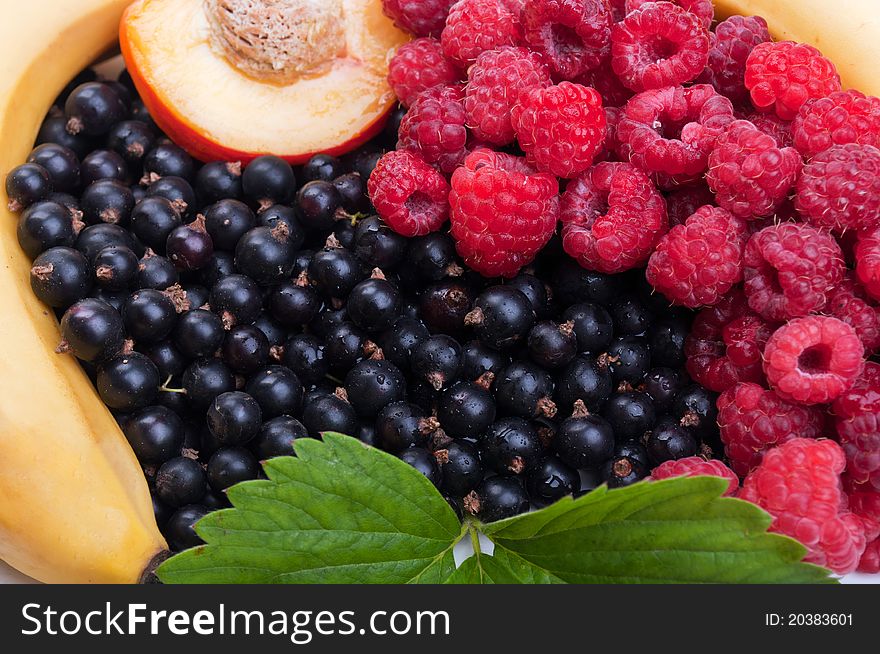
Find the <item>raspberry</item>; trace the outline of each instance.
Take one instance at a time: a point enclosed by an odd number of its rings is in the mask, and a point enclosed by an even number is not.
[[[861,373],[864,366],[864,348],[852,327],[835,318],[824,316],[810,316],[791,320],[772,335],[764,349],[764,371],[770,384],[783,399],[802,404],[819,404],[831,402],[851,387]]]
[[[717,91],[738,105],[746,105],[749,100],[749,93],[745,86],[744,79],[747,59],[754,46],[771,40],[766,21],[759,16],[732,16],[717,25],[712,36],[707,65],[699,79],[700,82],[711,84]]]
[[[443,29],[450,8],[456,0],[382,0],[384,13],[400,28],[417,36],[431,36],[438,37]]]
[[[606,116],[601,103],[601,98],[596,90],[569,82],[562,82],[558,85],[542,88],[534,88],[524,93],[512,111],[511,118],[520,146],[526,154],[528,161],[543,171],[550,172],[559,177],[570,178],[588,169],[604,144],[606,129]]]
[[[649,178],[631,164],[604,162],[596,165],[569,183],[562,197],[560,217],[563,224],[562,239],[564,250],[585,268],[607,273],[616,273],[644,264],[667,227],[665,203]]]
[[[865,292],[848,274],[840,284],[830,292],[824,312],[847,323],[855,330],[868,353],[873,355],[880,347],[880,309],[867,300]]]
[[[621,142],[620,158],[650,173],[659,173],[686,178],[695,178],[706,170],[709,153],[716,139],[733,119],[733,109],[729,100],[719,95],[709,85],[696,85],[688,88],[672,87],[647,91],[634,96],[627,104],[618,127],[617,139]]]
[[[504,47],[497,50],[481,53],[469,70],[465,101],[468,123],[477,138],[494,145],[505,145],[514,140],[515,135],[510,118],[512,108],[517,103],[522,92],[537,86],[544,87],[552,84],[549,71],[538,55],[524,48]]]
[[[606,129],[602,148],[599,155],[597,155],[597,160],[606,160],[614,158],[619,147],[619,143],[617,140],[617,125],[618,125],[623,113],[622,109],[615,107],[606,107],[604,108],[606,120]]]
[[[869,482],[862,484],[856,482],[848,472],[843,477],[843,486],[848,498],[848,504],[851,511],[865,521],[880,524],[880,488],[876,487]]]
[[[458,81],[461,75],[453,63],[443,55],[439,40],[431,38],[418,38],[399,47],[389,64],[388,81],[403,106],[409,107],[422,92],[435,86],[453,84]]]
[[[808,225],[789,223],[783,223],[764,228],[752,235],[747,244],[744,255],[745,290],[751,309],[770,321],[781,321],[820,310],[826,305],[828,293],[844,278],[843,255],[836,241],[828,234]]]
[[[501,47],[519,45],[522,40],[522,29],[519,16],[508,9],[502,0],[459,0],[451,8],[441,35],[443,51],[448,57],[465,68],[474,62],[480,53]]]
[[[745,83],[755,107],[761,110],[772,111],[785,120],[793,120],[804,103],[811,98],[820,98],[841,90],[841,81],[834,64],[827,59],[814,47],[789,41],[761,43],[754,47],[746,62]]]
[[[845,499],[839,477],[845,466],[844,453],[834,441],[795,438],[766,453],[761,463],[746,479],[738,497],[756,504],[771,514],[773,518],[770,531],[783,534],[799,540],[809,551],[806,561],[827,567],[836,573],[845,574],[855,569],[866,545],[864,530],[860,520],[845,508]]]
[[[588,71],[599,67],[607,58],[610,51],[611,13],[607,0],[526,0],[522,15],[524,39],[531,49],[544,57],[555,75],[564,80],[572,80]]]
[[[442,172],[449,174],[462,163],[467,153],[467,144],[468,134],[465,126],[466,118],[463,103],[463,89],[459,86],[438,86],[423,92],[412,105],[401,121],[397,148],[417,152],[426,162],[436,164]]]
[[[667,208],[669,217],[670,226],[682,224],[702,206],[714,204],[714,195],[705,183],[699,182],[692,185],[683,187],[666,195]]]
[[[453,173],[451,183],[452,188],[449,198],[451,209],[451,234],[455,238],[457,250],[469,267],[487,277],[501,276],[512,277],[524,266],[530,263],[553,234],[559,215],[558,181],[550,174],[536,172],[524,159],[485,149],[479,149],[467,156],[463,165]]]
[[[800,109],[792,124],[795,146],[805,159],[809,159],[833,146],[853,143],[880,147],[880,99],[865,95],[855,90],[834,92],[827,97],[807,101]]]
[[[715,392],[722,392],[740,382],[763,382],[762,356],[765,345],[774,330],[764,320],[749,311],[746,299],[742,291],[736,290],[721,300],[717,305],[703,309],[695,318],[690,333],[685,341],[686,368],[691,377],[706,388]]]
[[[870,145],[847,144],[834,146],[812,158],[805,166],[798,182],[795,205],[805,221],[817,226],[840,230],[850,229],[863,230],[877,226],[880,213],[880,150]]]
[[[735,496],[739,488],[739,478],[729,467],[719,460],[707,460],[697,456],[692,456],[687,458],[666,461],[653,469],[649,479],[654,480],[659,480],[677,477],[708,476],[720,477],[729,481],[729,485],[723,496]]]
[[[857,570],[860,572],[874,574],[880,572],[880,539],[876,539],[867,545],[865,551],[860,560]]]
[[[390,228],[400,234],[408,237],[426,234],[439,229],[446,220],[449,212],[449,185],[444,177],[416,155],[402,150],[387,152],[378,162],[368,181],[369,195],[377,212]]]
[[[602,97],[603,105],[607,107],[623,107],[634,94],[632,91],[624,86],[610,68],[604,66],[588,72],[575,80],[577,83],[594,88],[599,92]]]
[[[714,11],[711,0],[669,0],[674,4],[679,6],[698,17],[705,28],[709,29],[714,17]],[[645,4],[653,0],[625,0],[625,15],[640,8]]]
[[[818,408],[795,405],[782,400],[777,394],[754,383],[741,383],[723,392],[717,400],[720,433],[727,457],[733,470],[743,477],[760,464],[765,452],[794,438],[820,438],[823,434],[824,416]]]
[[[779,148],[775,140],[746,121],[734,121],[718,139],[708,158],[707,182],[715,193],[718,204],[736,216],[745,219],[772,215],[783,203],[797,180],[802,164],[801,157],[794,148]]]
[[[856,263],[856,275],[859,281],[870,296],[876,300],[880,300],[880,227],[859,235],[854,252]]]
[[[648,263],[647,278],[654,288],[664,294],[672,303],[694,308],[706,305],[713,305],[736,284],[742,280],[743,271],[742,256],[747,236],[745,223],[724,209],[706,205],[699,209],[681,225],[672,228],[659,242]]]
[[[835,416],[835,425],[839,440],[846,455],[848,474],[854,483],[865,483],[880,471],[880,364],[867,362],[862,375],[852,387],[835,400],[832,409]]]
[[[774,138],[779,147],[788,147],[792,146],[793,140],[791,129],[791,122],[783,120],[773,113],[752,112],[745,115],[744,119],[752,123],[760,131]]]
[[[696,78],[703,70],[707,63],[710,42],[708,30],[697,16],[670,2],[648,2],[626,16],[622,22],[615,24],[612,30],[611,64],[614,71],[628,88],[639,91],[683,84]]]

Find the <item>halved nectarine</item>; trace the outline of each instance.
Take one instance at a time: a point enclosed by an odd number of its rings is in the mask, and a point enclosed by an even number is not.
[[[301,163],[317,152],[340,154],[352,150],[379,132],[396,99],[386,80],[388,62],[398,46],[409,39],[382,12],[382,0],[140,0],[128,7],[120,27],[120,44],[130,74],[154,120],[170,138],[201,161],[238,160],[245,163],[262,154],[274,154],[294,163]]]

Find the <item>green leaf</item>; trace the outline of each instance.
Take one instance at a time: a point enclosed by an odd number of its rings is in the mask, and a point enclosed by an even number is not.
[[[159,568],[159,577],[166,583],[456,583],[462,584],[691,582],[812,583],[833,581],[826,570],[800,562],[806,550],[792,539],[766,533],[771,518],[764,511],[749,503],[721,497],[727,482],[709,477],[665,480],[610,491],[603,487],[576,500],[566,499],[542,510],[484,526],[470,521],[464,528],[439,492],[418,471],[396,458],[340,434],[326,434],[324,440],[301,439],[296,442],[297,457],[272,459],[265,466],[268,480],[242,483],[228,491],[234,508],[212,513],[196,526],[206,544],[173,557]],[[456,569],[452,549],[466,532],[476,545],[480,531],[495,543],[492,556],[479,551]]]
[[[574,583],[810,583],[833,582],[825,569],[800,562],[807,550],[791,538],[767,533],[771,516],[751,503],[722,497],[727,481],[712,477],[696,477],[644,483],[610,491],[603,487],[576,500],[563,500],[543,510],[481,527],[495,545],[494,555],[521,576],[547,575],[548,579]]]
[[[455,572],[452,548],[462,535],[462,527],[451,508],[425,477],[395,457],[363,445],[360,441],[336,434],[326,434],[323,441],[303,438],[295,443],[298,456],[274,459],[265,464],[268,481],[245,482],[228,491],[235,508],[210,514],[199,523],[196,531],[209,544],[184,552],[163,564],[158,574],[165,583],[351,583],[367,581],[382,583],[439,583]]]

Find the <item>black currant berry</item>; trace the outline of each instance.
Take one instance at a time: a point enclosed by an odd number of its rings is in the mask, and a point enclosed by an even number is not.
[[[427,329],[419,319],[402,317],[396,320],[389,330],[383,333],[378,340],[386,359],[402,370],[408,369],[410,364],[410,356],[413,348],[429,336]]]
[[[80,162],[75,152],[69,148],[62,145],[49,143],[37,146],[28,157],[27,162],[41,166],[48,175],[53,191],[67,193],[76,192],[80,186]],[[40,175],[40,184],[44,183]]]
[[[252,375],[248,381],[245,389],[257,402],[260,406],[264,421],[284,415],[296,415],[300,413],[303,397],[303,387],[301,381],[293,371],[283,366],[271,365],[260,370]]]
[[[142,409],[130,416],[123,427],[123,431],[139,462],[143,464],[161,464],[178,455],[184,445],[185,433],[184,425],[177,414],[163,406],[152,406]]]
[[[465,324],[473,327],[479,339],[488,346],[497,349],[505,349],[513,347],[525,339],[535,320],[535,312],[529,299],[521,292],[509,286],[493,286],[484,291],[476,298],[473,310],[465,317]]]
[[[469,382],[457,382],[441,393],[437,417],[441,426],[447,435],[455,438],[460,437],[474,437],[485,431],[495,421],[496,413],[496,407],[494,399],[490,393],[479,385]]]
[[[658,465],[666,461],[680,459],[696,455],[698,450],[698,443],[689,429],[674,419],[667,416],[658,420],[652,431],[647,437],[645,442],[647,450],[653,464]]]
[[[325,338],[324,355],[325,360],[332,371],[339,374],[344,374],[366,355],[368,355],[366,346],[368,342],[363,332],[350,322],[344,322],[332,328]]]
[[[205,230],[204,220],[200,218],[187,225],[183,225],[172,230],[167,239],[166,246],[167,257],[179,271],[191,271],[198,270],[207,265],[213,255],[213,242]]]
[[[533,363],[526,361],[514,361],[496,378],[494,388],[499,410],[503,415],[511,415],[529,419],[541,416],[551,418],[555,416],[557,408],[553,401],[554,383],[550,375]]]
[[[200,168],[196,175],[194,189],[202,206],[206,206],[227,199],[239,199],[242,194],[242,172],[240,162],[231,162],[218,161],[205,164]]]
[[[645,446],[640,441],[632,440],[626,440],[616,444],[614,451],[614,458],[626,457],[633,461],[638,463],[647,470],[649,466],[649,455]]]
[[[64,107],[66,119],[66,128],[69,133],[74,135],[82,133],[88,136],[101,136],[107,134],[113,125],[125,119],[127,109],[116,88],[108,84],[100,82],[87,82],[75,88],[66,99]]]
[[[659,413],[666,413],[671,407],[676,395],[683,389],[686,383],[684,375],[676,369],[661,367],[653,369],[645,376],[642,389],[652,398],[655,407]]]
[[[207,508],[197,503],[179,508],[168,520],[165,525],[164,534],[171,548],[175,551],[182,551],[205,543],[195,532],[194,525],[208,513]]]
[[[141,259],[139,263],[139,270],[137,280],[137,286],[142,289],[149,288],[157,290],[165,290],[177,284],[179,280],[179,276],[176,268],[173,263],[165,257],[157,255],[150,250]]]
[[[145,155],[143,162],[144,172],[148,179],[155,177],[175,176],[188,180],[192,179],[195,168],[195,161],[182,149],[169,141],[165,141],[160,143]]]
[[[170,201],[179,214],[188,220],[194,218],[198,207],[195,192],[189,182],[182,178],[174,176],[164,176],[151,183],[147,189],[147,196],[163,197]]]
[[[611,394],[613,387],[613,379],[610,371],[605,367],[598,366],[594,361],[585,356],[579,355],[559,374],[556,397],[561,410],[567,414],[572,408],[577,400],[581,400],[589,411],[595,413],[600,411]]]
[[[331,182],[319,180],[306,183],[297,194],[296,203],[300,213],[300,218],[303,225],[312,230],[325,231],[332,229],[337,217],[337,212],[340,208],[342,199],[337,189]]]
[[[179,507],[200,501],[207,490],[207,478],[204,470],[198,462],[188,457],[178,456],[163,463],[156,474],[155,489],[158,496],[163,502],[172,507]]]
[[[422,447],[411,447],[406,449],[398,455],[400,459],[407,463],[423,475],[435,486],[439,486],[441,481],[441,474],[436,460],[433,453],[427,449]]]
[[[299,334],[293,336],[284,344],[282,360],[283,364],[290,369],[306,384],[312,384],[323,380],[329,371],[329,366],[324,357],[324,348],[322,344],[315,336],[307,334]]]
[[[367,195],[367,186],[360,174],[354,172],[339,176],[333,180],[333,184],[340,196],[342,208],[349,214],[356,214],[366,209],[369,205],[369,201]]]
[[[122,313],[127,335],[137,342],[154,343],[169,337],[177,321],[177,315],[174,304],[170,298],[162,292],[154,289],[143,289],[131,295],[125,302]]]
[[[215,452],[208,461],[207,468],[207,477],[211,490],[220,493],[238,483],[258,478],[260,473],[260,466],[253,454],[247,449],[240,447],[223,447]]]
[[[234,326],[251,324],[260,314],[262,307],[262,297],[259,287],[251,278],[242,275],[234,274],[220,279],[211,290],[209,302],[212,311],[221,317],[225,328],[230,329]]]
[[[461,365],[462,350],[460,344],[454,339],[443,334],[432,336],[424,340],[413,349],[411,356],[411,370],[420,379],[426,382],[436,390],[446,387],[456,378]]]
[[[53,247],[70,247],[74,245],[76,238],[75,228],[73,218],[67,208],[54,202],[42,201],[32,205],[23,211],[19,218],[17,234],[19,244],[23,251],[32,259],[36,258],[41,253]]]
[[[222,346],[222,355],[225,362],[234,372],[247,375],[265,366],[269,358],[269,343],[267,337],[258,329],[251,325],[238,325],[228,331]]]
[[[279,361],[283,352],[283,346],[288,336],[287,330],[264,311],[253,324],[256,327],[266,335],[270,345],[270,357]],[[204,301],[207,302],[207,293]]]
[[[333,156],[325,154],[315,154],[302,166],[302,176],[305,182],[316,181],[314,180],[332,181],[341,175],[343,171],[343,166],[340,160]]]
[[[256,226],[263,226],[271,228],[275,228],[282,224],[287,229],[289,242],[294,250],[299,250],[304,242],[306,234],[304,229],[299,219],[297,211],[291,207],[283,205],[273,205],[270,207],[260,212],[256,218]],[[296,270],[295,274],[298,274],[304,270],[307,270],[307,265]]]
[[[96,255],[92,262],[95,273],[95,282],[101,287],[113,291],[120,291],[129,287],[135,282],[139,271],[139,259],[128,247],[116,245],[105,248]]]
[[[287,415],[282,415],[264,422],[255,438],[249,443],[249,447],[259,461],[263,461],[280,456],[295,456],[294,444],[297,439],[308,437],[306,429],[299,421]]]
[[[235,249],[235,265],[240,272],[262,285],[271,285],[291,276],[295,262],[295,248],[289,237],[289,230],[285,224],[280,223],[274,227],[255,227],[242,236]]]
[[[616,437],[620,441],[641,439],[652,429],[656,420],[656,411],[650,397],[644,393],[637,392],[614,393],[605,406],[602,414],[611,425]]]
[[[529,333],[527,343],[530,359],[546,370],[555,370],[566,366],[576,356],[578,349],[577,340],[573,331],[573,322],[567,322],[560,325],[552,321],[543,321],[536,324]]]
[[[176,377],[182,374],[188,363],[188,359],[175,347],[170,339],[143,346],[139,346],[139,350],[153,361],[159,371],[160,379],[165,380],[171,377]],[[185,399],[185,395],[178,393],[162,393],[162,395],[173,395],[178,396],[178,399]]]
[[[200,284],[209,289],[211,289],[222,279],[235,273],[234,258],[231,253],[223,251],[217,251],[216,248],[214,254],[210,259],[206,265],[198,273],[197,279]]]
[[[691,429],[695,437],[704,441],[716,439],[718,434],[716,396],[709,391],[697,384],[692,384],[679,392],[673,403],[671,414],[678,420],[681,425]]]
[[[145,155],[155,146],[155,134],[152,128],[145,122],[138,120],[127,120],[115,124],[109,131],[106,138],[106,146],[121,156],[133,168],[141,165]]]
[[[427,287],[420,296],[419,303],[419,316],[432,333],[443,333],[455,336],[462,334],[465,329],[465,319],[471,309],[473,301],[473,296],[470,290],[463,282],[451,279],[438,282]]]
[[[553,446],[558,456],[567,464],[577,469],[600,466],[614,455],[615,435],[611,425],[601,416],[589,414],[582,402],[578,402],[571,416],[561,423],[553,440]]]
[[[18,212],[46,198],[54,190],[48,171],[40,165],[35,163],[26,163],[11,170],[7,175],[5,183],[6,193],[9,199],[8,209],[14,212]]]
[[[393,231],[375,215],[359,221],[356,225],[353,242],[353,250],[356,257],[369,266],[388,270],[394,268],[404,257],[407,247],[407,239]]]
[[[107,247],[116,246],[126,247],[138,254],[137,245],[130,232],[118,225],[101,223],[85,227],[78,235],[75,245],[76,249],[83,253],[90,262],[94,261],[97,254]]]
[[[520,478],[515,477],[496,476],[485,479],[472,494],[465,498],[465,509],[474,514],[482,521],[488,523],[512,517],[527,512],[530,507],[529,500]]]
[[[197,360],[188,366],[182,377],[182,384],[188,399],[196,410],[206,410],[218,395],[235,390],[235,381],[233,375],[229,368],[220,359],[206,358]]]
[[[83,219],[88,225],[96,225],[102,223],[107,223],[125,226],[129,225],[131,213],[135,205],[135,198],[130,188],[118,180],[108,179],[96,181],[84,190],[80,199]]]
[[[380,360],[363,360],[353,366],[346,376],[345,381],[345,388],[349,402],[358,414],[363,417],[375,417],[386,405],[405,399],[406,391],[406,380],[398,368],[388,361]]]
[[[651,350],[651,357],[653,365],[674,368],[680,368],[685,365],[686,357],[684,350],[684,342],[690,331],[690,322],[684,315],[664,316],[656,321],[649,332],[648,337]]]
[[[255,206],[265,208],[274,204],[286,204],[290,202],[296,189],[296,179],[290,164],[276,156],[266,155],[255,158],[246,168],[242,175],[242,187],[244,196]]]
[[[445,277],[461,275],[463,271],[458,262],[454,240],[447,234],[440,232],[435,232],[422,236],[418,236],[408,240],[408,247],[405,257],[407,269],[412,271],[421,279],[427,281],[439,281]]]
[[[344,300],[357,283],[364,277],[361,265],[354,256],[347,249],[331,247],[318,252],[314,256],[308,270],[309,279],[325,297],[336,300]]]
[[[100,300],[88,298],[75,303],[67,310],[61,320],[61,332],[62,340],[57,351],[73,353],[80,360],[88,362],[98,362],[115,355],[123,348],[124,332],[122,317],[112,306]]]
[[[410,403],[399,401],[385,406],[379,413],[376,419],[376,430],[379,443],[384,450],[395,453],[410,447],[423,445],[427,443],[429,437],[438,427],[437,421],[427,417],[424,411],[419,407]]]
[[[347,305],[348,315],[354,324],[368,332],[374,333],[386,330],[393,325],[400,312],[400,293],[391,283],[386,280],[380,271],[376,268],[372,278],[362,281],[354,287],[348,297]]]
[[[501,474],[521,474],[533,468],[539,461],[542,455],[543,447],[537,432],[528,421],[516,417],[510,417],[495,421],[479,438],[479,449],[482,461],[490,468]]]
[[[599,304],[609,308],[621,294],[621,282],[618,277],[584,269],[575,261],[569,257],[562,257],[554,269],[551,276],[551,283],[554,293],[554,298],[564,305],[571,305],[583,302],[589,302]]]
[[[349,435],[357,433],[359,422],[353,407],[346,401],[334,394],[324,394],[304,403],[302,422],[308,431],[309,436],[320,439],[323,432],[337,432]]]
[[[506,354],[488,347],[479,341],[472,341],[463,346],[461,370],[459,376],[465,380],[491,384],[504,370],[510,363],[510,357]],[[490,377],[485,375],[491,373]]]
[[[613,340],[614,328],[611,314],[601,305],[586,303],[581,303],[570,306],[563,314],[564,321],[573,323],[573,330],[576,337],[579,352],[585,352],[600,353],[606,350]]]
[[[30,272],[31,288],[38,299],[53,308],[65,309],[88,295],[92,287],[92,270],[87,259],[77,250],[67,247],[56,247],[46,251],[36,258]]]
[[[205,213],[205,226],[208,233],[211,237],[215,248],[219,250],[234,251],[241,237],[250,230],[257,226],[257,220],[255,214],[246,204],[235,199],[223,199],[208,207]]]
[[[143,354],[134,352],[126,354],[120,354],[102,363],[98,368],[96,386],[100,397],[108,407],[121,411],[130,411],[144,407],[152,403],[156,396],[161,382],[158,370],[151,360]]]
[[[81,183],[85,186],[89,185],[100,180],[115,180],[125,183],[129,182],[129,171],[124,159],[118,154],[111,150],[94,150],[83,158],[80,167]]]
[[[546,284],[534,275],[526,273],[521,273],[505,282],[506,286],[520,291],[528,298],[537,317],[542,318],[549,314],[550,306],[549,290]]]
[[[194,309],[184,313],[180,316],[174,329],[173,339],[176,347],[184,356],[194,359],[213,355],[221,345],[225,337],[225,333],[221,319],[216,315],[204,309]]]
[[[635,386],[640,383],[649,370],[651,363],[650,350],[646,339],[638,336],[624,336],[615,339],[609,347],[606,353],[599,356],[598,361],[599,365],[608,369],[612,375],[615,385],[625,382]]]
[[[577,495],[581,489],[580,477],[577,471],[554,456],[547,456],[538,463],[526,476],[526,487],[531,503],[537,506],[547,506],[567,496]]]
[[[181,217],[170,201],[163,197],[157,196],[148,196],[136,204],[131,213],[131,231],[143,244],[160,254],[164,254],[169,235],[181,224]]]
[[[620,457],[609,460],[603,467],[601,472],[603,481],[607,484],[609,488],[618,488],[631,485],[643,479],[648,475],[648,471],[642,464],[627,457]]]
[[[238,445],[245,444],[256,436],[262,423],[262,414],[258,403],[249,394],[238,391],[224,392],[215,398],[208,409],[207,416],[207,423],[211,433],[219,442],[225,445]]]
[[[638,335],[646,333],[654,321],[653,311],[635,294],[626,294],[617,298],[608,307],[615,325],[617,335]]]

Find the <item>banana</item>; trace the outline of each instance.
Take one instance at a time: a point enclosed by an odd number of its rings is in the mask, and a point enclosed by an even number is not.
[[[84,372],[72,357],[54,354],[60,333],[54,315],[34,297],[29,284],[29,261],[19,248],[16,236],[17,218],[6,210],[6,192],[0,192],[0,402],[0,559],[37,580],[54,583],[134,583],[168,549],[155,524],[149,492],[141,470],[129,446],[107,409],[103,406]],[[57,93],[72,77],[115,43],[120,18],[129,0],[0,0],[0,61],[0,176],[26,159],[42,119]]]
[[[844,88],[853,88],[869,95],[880,96],[880,10],[877,0],[713,0],[718,18],[734,15],[759,15],[766,19],[774,40],[790,40],[810,44],[817,48],[836,65],[841,76]]]

